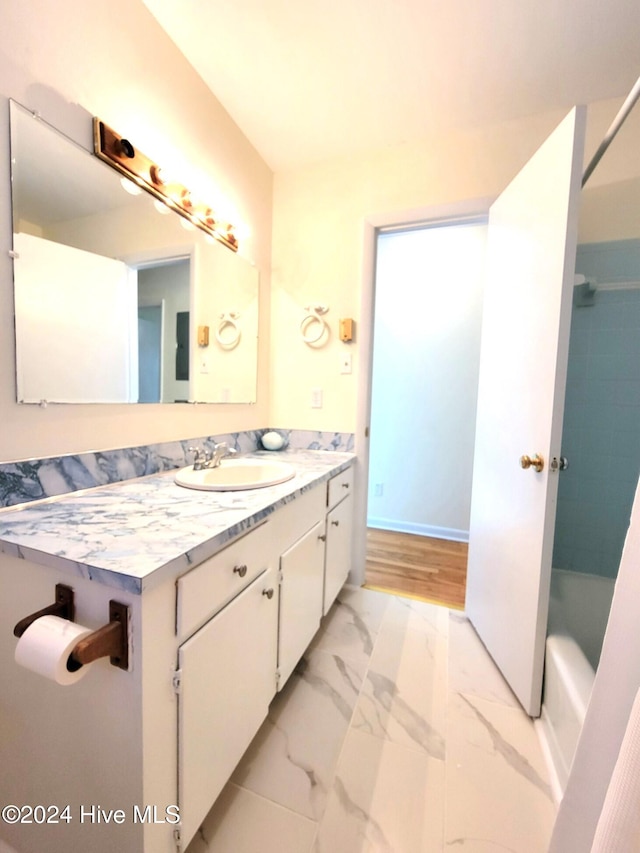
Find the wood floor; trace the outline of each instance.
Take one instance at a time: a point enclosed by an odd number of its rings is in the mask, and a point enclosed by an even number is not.
[[[432,538],[419,535],[367,528],[367,550],[365,586],[417,597],[457,609],[464,609],[468,545],[464,543]]]

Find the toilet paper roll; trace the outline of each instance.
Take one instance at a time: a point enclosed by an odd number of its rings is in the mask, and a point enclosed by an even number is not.
[[[73,672],[66,669],[69,656],[78,642],[92,632],[92,629],[53,615],[47,615],[39,618],[30,625],[18,641],[15,652],[15,661],[20,665],[61,685],[73,684],[82,679],[92,664],[85,665]]]

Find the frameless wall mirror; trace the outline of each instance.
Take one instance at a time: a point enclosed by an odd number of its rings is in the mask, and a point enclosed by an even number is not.
[[[131,185],[109,166],[15,102],[10,103],[17,400],[23,403],[76,403],[209,402],[252,403],[256,401],[259,272],[250,262],[196,230],[185,230],[184,219],[146,193],[130,194]]]

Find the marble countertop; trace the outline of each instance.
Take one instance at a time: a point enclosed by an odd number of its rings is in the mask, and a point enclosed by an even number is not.
[[[273,453],[263,451],[247,454],[248,458],[276,458],[290,463],[296,470],[296,476],[287,482],[267,488],[230,492],[199,491],[180,487],[174,482],[175,470],[0,510],[0,552],[53,568],[62,573],[89,578],[103,584],[137,594],[171,576],[176,576],[214,554],[228,542],[298,495],[345,469],[354,461],[355,454],[346,452],[286,450]]]

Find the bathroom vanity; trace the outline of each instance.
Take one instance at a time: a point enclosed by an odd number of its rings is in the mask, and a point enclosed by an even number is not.
[[[2,581],[0,664],[4,682],[0,711],[2,772],[0,802],[22,808],[18,823],[0,823],[0,837],[22,852],[80,850],[167,853],[186,848],[266,716],[271,699],[286,683],[348,575],[350,562],[354,454],[319,451],[289,451],[281,455],[297,469],[295,478],[270,488],[228,492],[203,492],[181,488],[168,472],[0,512],[0,577]],[[13,625],[53,601],[57,582],[73,587],[77,622],[94,630],[108,621],[110,600],[129,606],[128,670],[111,665],[108,657],[95,661],[77,683],[64,687],[15,664]]]

